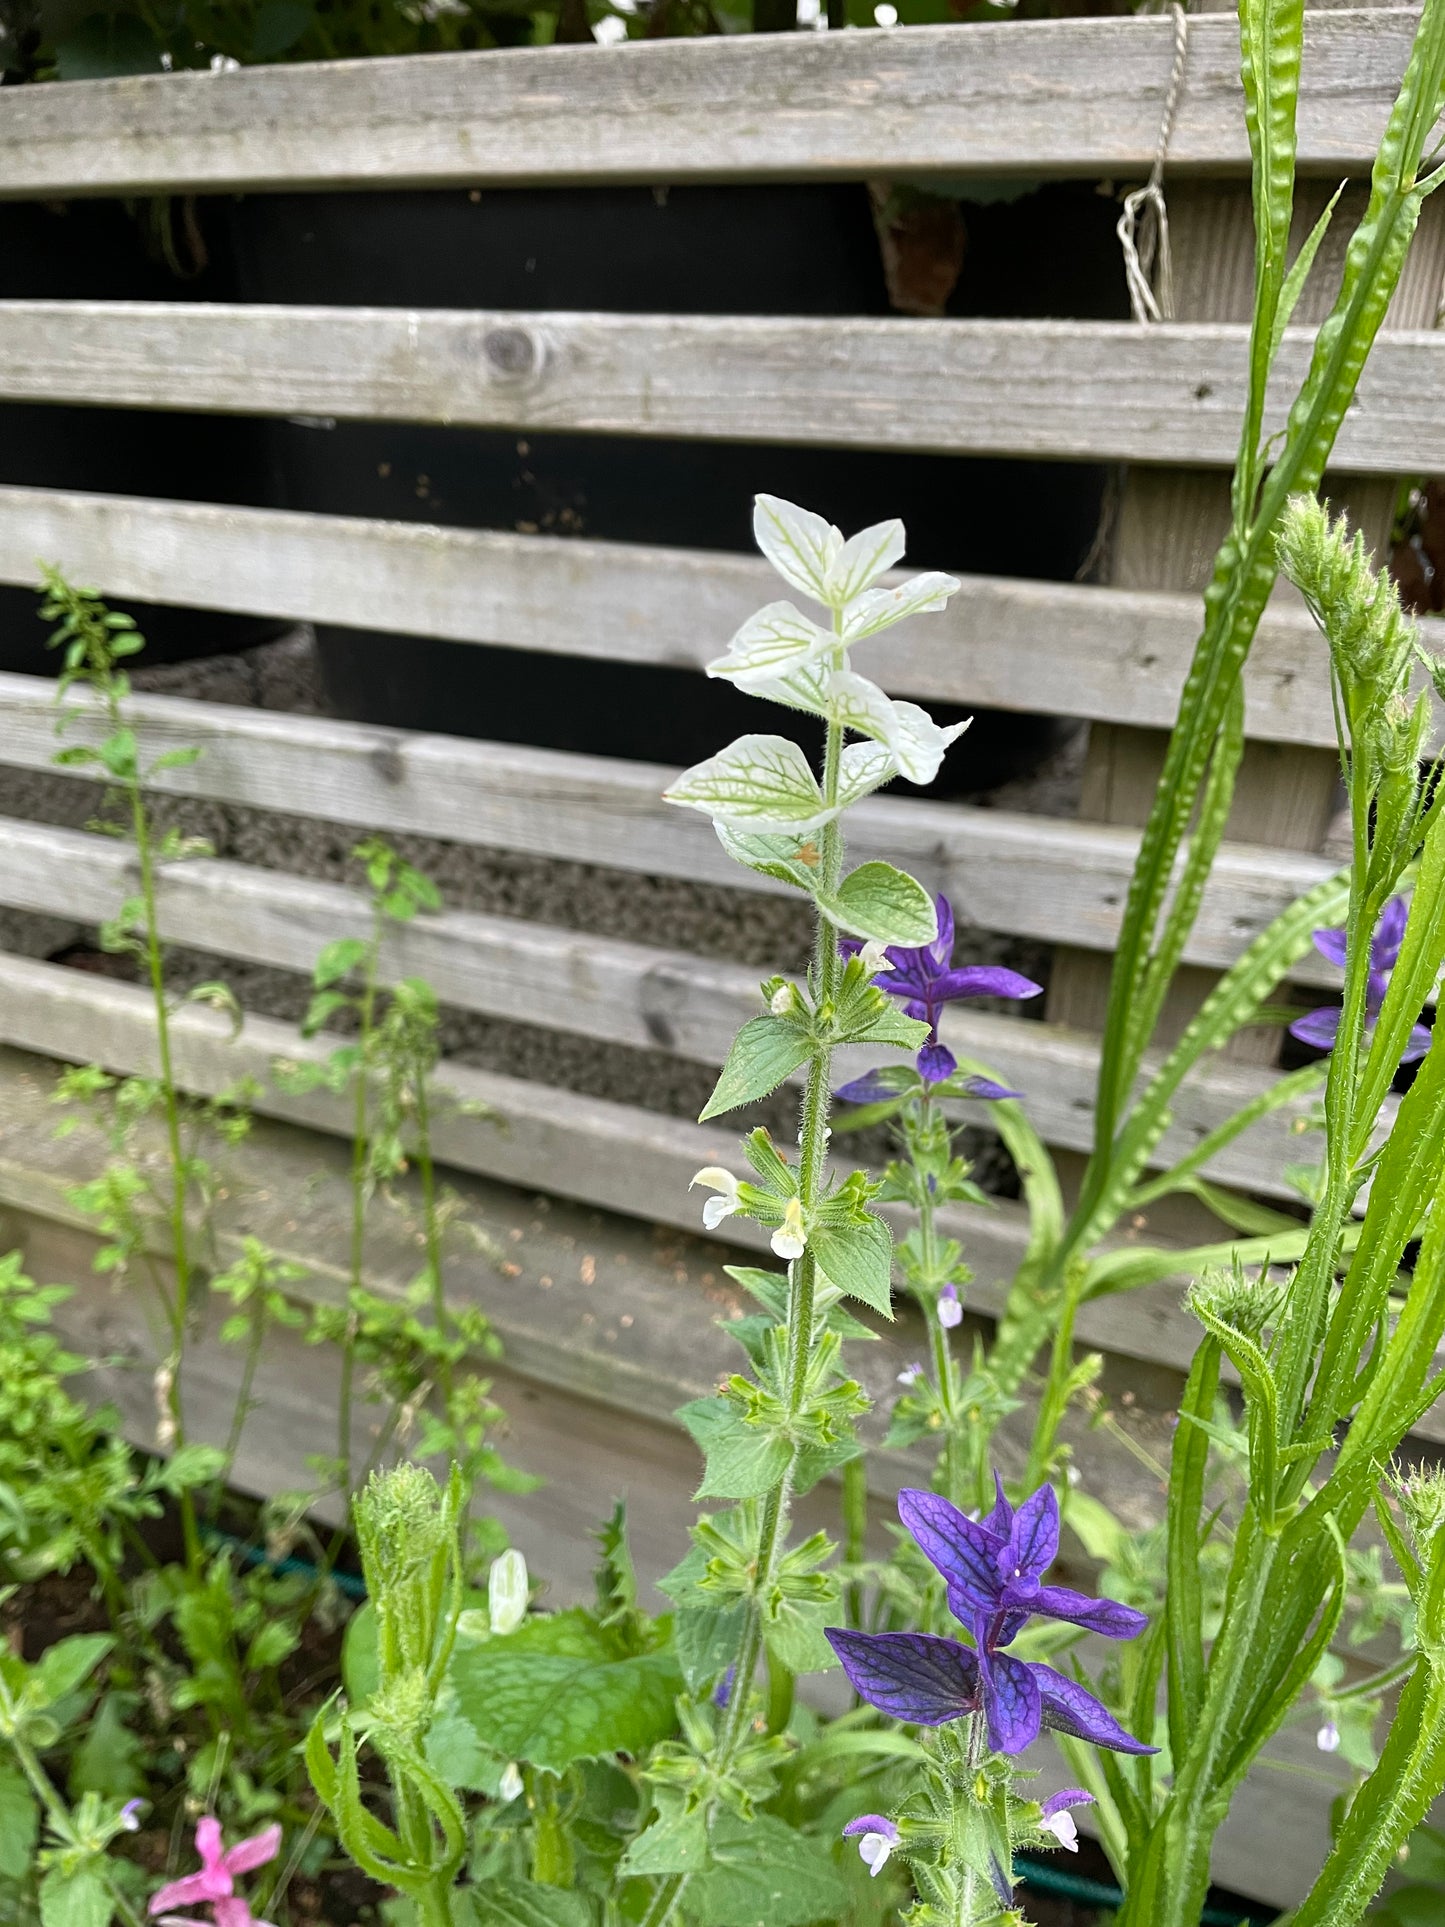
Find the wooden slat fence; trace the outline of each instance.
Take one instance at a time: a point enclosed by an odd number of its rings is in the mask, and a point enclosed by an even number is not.
[[[1138,177],[1151,163],[1175,45],[1169,20],[1138,17],[563,48],[5,89],[0,95],[0,199],[314,189],[727,181]],[[1231,319],[1149,329],[1096,321],[759,318],[20,300],[0,301],[0,400],[1080,461],[1227,468],[1238,435],[1245,335]],[[756,558],[692,550],[0,485],[0,583],[32,584],[40,556],[112,597],[417,635],[571,657],[700,670],[776,584]],[[557,1458],[558,1386],[615,1408],[588,1436],[627,1437],[645,1479],[677,1456],[655,1425],[711,1358],[717,1294],[648,1240],[698,1224],[692,1171],[732,1156],[729,1131],[458,1064],[442,1065],[438,1152],[456,1174],[511,1198],[517,1291],[481,1291],[522,1381],[534,1380]],[[199,743],[204,755],[157,786],[204,802],[753,891],[774,886],[725,862],[707,824],[661,804],[665,768],[144,694],[133,705],[144,753]],[[1200,613],[1192,594],[973,576],[945,615],[912,622],[873,645],[869,668],[896,694],[1158,731],[1170,723]],[[525,919],[447,910],[389,934],[385,970],[426,975],[453,1008],[712,1066],[757,1002],[757,971],[641,941],[587,936]],[[884,795],[850,818],[857,854],[891,856],[952,896],[964,927],[1104,955],[1116,939],[1137,830]],[[147,999],[135,986],[16,956],[0,956],[0,1080],[22,1125],[0,1129],[0,1208],[70,1250],[77,1150],[46,1148],[37,1059],[98,1061],[123,1074],[155,1069]],[[167,866],[160,893],[166,936],[192,949],[304,973],[322,944],[365,923],[354,890],[210,858]],[[322,1250],[286,1132],[345,1133],[335,1098],[280,1090],[270,1067],[320,1051],[289,1025],[254,1016],[235,1040],[217,1014],[190,1006],[175,1017],[177,1073],[198,1094],[258,1076],[270,1135],[247,1153],[254,1221]],[[1299,133],[1302,169],[1326,180],[1367,171],[1409,48],[1414,12],[1316,12],[1308,22]],[[1381,478],[1445,467],[1445,337],[1402,327],[1385,333],[1338,441],[1338,471]],[[1066,1155],[1089,1145],[1097,1040],[1084,1029],[955,1009],[943,1035],[1024,1088],[1043,1136]],[[1222,854],[1185,961],[1199,971],[1222,970],[1332,860],[1278,825],[1267,803]],[[1251,755],[1320,758],[1334,743],[1326,654],[1302,608],[1282,595],[1265,615],[1247,683]],[[129,887],[126,847],[84,831],[0,817],[0,906],[97,925]],[[1195,16],[1169,161],[1175,174],[1243,178],[1248,169],[1234,21]],[[1083,1307],[1077,1334],[1173,1385],[1194,1344],[1177,1281]],[[1224,1058],[1182,1091],[1160,1158],[1173,1159],[1273,1077],[1268,1067]],[[981,1311],[994,1311],[1026,1240],[1020,1207],[957,1211]],[[1281,1112],[1215,1161],[1214,1177],[1280,1199],[1302,1154],[1295,1113]],[[0,674],[0,764],[44,771],[55,748],[49,683]],[[1288,1901],[1308,1873],[1310,1829],[1244,1817],[1235,1839],[1254,1890]],[[612,1241],[592,1301],[590,1272],[547,1296],[586,1238]],[[1306,365],[1307,335],[1287,339],[1275,416]],[[100,1291],[82,1308],[97,1352],[115,1322]],[[1295,983],[1329,990],[1336,973],[1311,955]],[[756,1250],[758,1230],[733,1218],[718,1235]],[[575,1305],[565,1343],[552,1328],[564,1295]],[[595,1504],[580,1460],[572,1510]],[[258,1484],[284,1477],[275,1454],[256,1463]]]

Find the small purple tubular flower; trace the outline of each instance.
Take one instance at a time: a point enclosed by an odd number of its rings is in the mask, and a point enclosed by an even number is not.
[[[718,1710],[726,1710],[730,1702],[736,1678],[736,1666],[731,1664],[716,1685],[712,1695],[712,1703]]]
[[[901,1839],[900,1831],[894,1822],[885,1816],[870,1814],[861,1816],[847,1824],[842,1831],[845,1838],[857,1838],[860,1857],[869,1870],[870,1876],[876,1878]]]
[[[953,1329],[962,1323],[963,1310],[956,1287],[951,1283],[944,1286],[939,1295],[937,1306],[937,1313],[940,1325],[945,1329]]]
[[[1366,1035],[1370,1035],[1379,1016],[1393,969],[1399,957],[1409,912],[1404,897],[1394,897],[1383,908],[1371,942],[1366,998]],[[1331,1050],[1337,1040],[1342,1011],[1334,1005],[1312,1009],[1289,1025],[1291,1036],[1324,1052]],[[1345,968],[1347,931],[1338,927],[1314,931],[1315,948],[1330,962]],[[1421,1059],[1431,1047],[1432,1033],[1427,1025],[1415,1024],[1400,1059],[1403,1065]]]
[[[857,1692],[877,1708],[912,1724],[937,1725],[982,1709],[994,1750],[1008,1754],[1021,1753],[1045,1726],[1114,1750],[1142,1754],[1157,1750],[1134,1740],[1086,1689],[1046,1664],[1023,1661],[1003,1650],[1034,1614],[1059,1619],[1111,1638],[1133,1638],[1147,1623],[1143,1615],[1124,1605],[1041,1583],[1058,1550],[1058,1504],[1051,1487],[1042,1487],[1015,1512],[996,1479],[997,1502],[986,1520],[973,1522],[938,1494],[910,1489],[900,1494],[899,1515],[920,1547],[948,1583],[949,1608],[973,1633],[974,1648],[934,1636],[911,1634],[871,1635],[828,1630],[827,1635]]]
[[[892,968],[873,978],[876,986],[904,1002],[907,1016],[928,1023],[931,1033],[917,1055],[917,1068],[926,1086],[944,1082],[957,1070],[956,1058],[938,1039],[939,1018],[945,1004],[962,999],[985,996],[1022,1000],[1039,995],[1042,987],[1017,973],[1000,966],[967,966],[953,969],[954,919],[947,897],[936,897],[938,932],[933,943],[915,948],[891,946],[884,953]],[[986,1099],[1021,1095],[985,1079],[969,1079],[968,1094]],[[848,1102],[867,1103],[895,1093],[885,1089],[872,1096],[855,1094],[872,1083],[867,1076],[837,1093]],[[848,938],[840,946],[847,955],[861,950],[861,942]]]

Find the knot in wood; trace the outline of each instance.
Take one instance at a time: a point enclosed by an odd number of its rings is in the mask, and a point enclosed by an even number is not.
[[[539,345],[526,330],[519,328],[499,328],[488,332],[483,341],[483,351],[495,370],[504,375],[519,376],[533,373],[539,361]]]

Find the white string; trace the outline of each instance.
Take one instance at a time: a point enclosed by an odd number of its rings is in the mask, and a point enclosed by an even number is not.
[[[1164,166],[1183,85],[1188,46],[1188,18],[1183,6],[1173,0],[1174,60],[1163,109],[1153,165],[1146,185],[1127,194],[1116,230],[1121,243],[1132,314],[1137,323],[1155,323],[1174,318],[1174,290],[1167,208],[1162,184]]]

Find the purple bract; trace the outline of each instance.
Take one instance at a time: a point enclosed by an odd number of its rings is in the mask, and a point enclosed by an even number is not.
[[[1372,1032],[1381,1010],[1393,968],[1399,959],[1409,911],[1404,897],[1394,897],[1383,908],[1371,942],[1366,998],[1366,1036]],[[1309,1011],[1289,1025],[1290,1034],[1299,1040],[1327,1052],[1336,1043],[1342,1012],[1337,1006],[1325,1006]],[[1313,932],[1315,947],[1329,961],[1343,969],[1346,964],[1347,931],[1341,928],[1327,928]],[[1428,1026],[1415,1024],[1400,1058],[1406,1064],[1422,1058],[1430,1048],[1432,1033]]]
[[[997,1502],[986,1520],[974,1522],[938,1494],[906,1489],[899,1497],[899,1515],[921,1549],[946,1580],[950,1609],[972,1632],[974,1647],[940,1636],[906,1633],[869,1634],[829,1628],[826,1633],[856,1691],[878,1709],[913,1725],[940,1725],[982,1710],[994,1750],[1008,1754],[1021,1753],[1045,1726],[1118,1751],[1142,1754],[1156,1750],[1133,1739],[1087,1689],[1042,1662],[1026,1662],[1004,1651],[1032,1615],[1058,1619],[1111,1638],[1132,1638],[1146,1626],[1145,1617],[1127,1606],[1041,1583],[1058,1550],[1058,1503],[1051,1487],[1041,1487],[1015,1513],[997,1480]]]
[[[890,946],[884,953],[891,968],[873,978],[875,985],[904,1003],[907,1016],[929,1024],[929,1037],[917,1054],[917,1068],[926,1086],[944,1082],[957,1070],[956,1058],[938,1039],[939,1018],[945,1005],[956,1000],[987,996],[1023,1000],[1041,994],[1041,986],[1005,967],[982,965],[953,968],[954,918],[948,899],[940,894],[935,900],[938,931],[933,943],[916,948]],[[890,1088],[874,1087],[872,1073],[837,1092],[846,1102],[869,1103],[894,1094]],[[1020,1094],[983,1078],[968,1079],[968,1095],[987,1098],[1013,1097]],[[847,955],[855,954],[864,946],[858,941],[846,938],[840,946]]]

